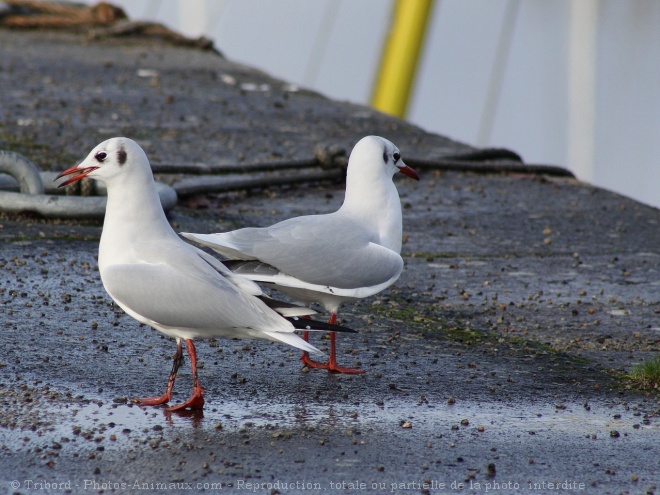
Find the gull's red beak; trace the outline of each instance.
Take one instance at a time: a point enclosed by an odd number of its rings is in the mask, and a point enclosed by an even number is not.
[[[60,188],[84,178],[99,167],[94,166],[82,168],[78,168],[77,166],[74,166],[62,172],[57,176],[55,180],[59,180],[61,178],[66,176],[73,175],[72,177],[58,185],[58,188]]]
[[[419,181],[420,180],[418,175],[416,171],[410,167],[404,164],[404,165],[399,167],[399,171],[405,175],[411,178]]]

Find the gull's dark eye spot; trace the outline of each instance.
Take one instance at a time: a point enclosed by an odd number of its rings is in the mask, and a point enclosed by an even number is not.
[[[117,158],[120,165],[124,165],[126,162],[127,158],[127,154],[124,148],[122,147],[118,150],[117,154]]]
[[[95,158],[98,162],[102,162],[106,159],[107,155],[106,152],[100,151],[95,154]]]
[[[399,152],[395,152],[393,155],[394,162],[396,163],[400,160],[401,156]]]

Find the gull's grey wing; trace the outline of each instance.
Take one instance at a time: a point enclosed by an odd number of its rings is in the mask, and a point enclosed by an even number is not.
[[[101,274],[104,285],[109,294],[124,308],[142,317],[141,321],[145,320],[169,327],[197,329],[265,328],[275,331],[292,331],[288,323],[269,311],[265,305],[249,294],[244,293],[226,279],[205,261],[199,257],[193,248],[184,244],[176,245],[169,243],[152,243],[140,246],[140,254],[143,260],[138,263],[112,265],[104,269]]]
[[[378,244],[376,239],[363,228],[343,218],[331,214],[295,218],[264,228],[248,228],[226,233],[205,235],[197,234],[183,234],[188,238],[212,248],[226,256],[242,259],[255,259],[270,264],[285,274],[310,284],[346,289],[378,286],[396,281],[403,268],[403,260],[399,254]]]

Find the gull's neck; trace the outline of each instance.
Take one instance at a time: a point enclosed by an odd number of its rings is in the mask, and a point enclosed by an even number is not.
[[[101,270],[107,265],[120,263],[130,263],[140,261],[137,257],[136,247],[139,243],[177,237],[166,218],[152,177],[125,177],[117,178],[117,182],[108,187],[107,204],[99,250],[99,266]]]
[[[369,177],[362,177],[356,173],[351,174],[350,167],[347,176],[345,200],[339,211],[347,215],[374,234],[377,238],[376,242],[399,253],[401,249],[402,235],[402,216],[401,205],[397,189],[389,175],[380,173],[377,178]]]

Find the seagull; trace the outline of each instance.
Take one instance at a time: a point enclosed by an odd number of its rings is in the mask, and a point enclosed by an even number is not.
[[[402,272],[404,263],[400,254],[402,243],[402,212],[398,192],[392,180],[395,173],[399,172],[418,181],[418,174],[403,162],[399,149],[388,140],[378,136],[366,136],[357,143],[351,153],[347,168],[345,200],[339,210],[328,214],[295,217],[264,228],[244,228],[230,232],[210,234],[180,233],[183,237],[212,249],[227,258],[223,263],[234,272],[257,282],[264,283],[306,304],[319,303],[331,314],[328,323],[336,325],[338,308],[343,303],[371,296],[394,284]],[[341,373],[364,373],[364,370],[342,367],[337,364],[335,333],[330,333],[330,355],[327,363],[314,362],[307,351],[303,352],[302,361],[305,366]],[[309,335],[304,331],[303,338],[308,342]]]
[[[309,319],[310,309],[268,298],[256,283],[232,272],[211,255],[181,239],[170,226],[161,205],[147,156],[137,143],[125,137],[116,137],[103,142],[94,148],[83,162],[60,173],[57,179],[69,176],[59,187],[89,177],[104,182],[107,188],[107,203],[98,257],[100,275],[105,289],[115,302],[130,316],[176,340],[177,347],[166,389],[162,396],[131,400],[139,405],[161,405],[170,402],[176,375],[183,361],[183,341],[189,354],[193,380],[193,391],[189,400],[168,409],[172,411],[203,409],[204,398],[197,371],[197,356],[193,339],[228,338],[257,338],[282,342],[308,352],[323,353],[295,334],[293,330],[354,331],[346,328]]]

